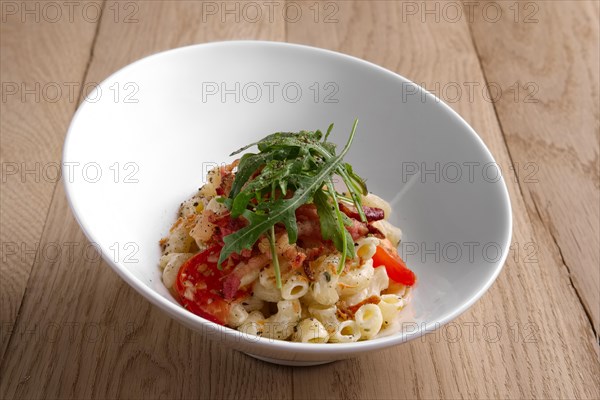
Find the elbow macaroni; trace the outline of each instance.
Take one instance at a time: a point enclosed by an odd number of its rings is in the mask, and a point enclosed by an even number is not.
[[[374,273],[373,262],[371,258],[363,263],[360,267],[354,269],[347,272],[339,278],[340,286],[340,296],[342,297],[358,293],[367,288]]]
[[[361,260],[368,260],[372,258],[376,251],[376,246],[380,244],[380,240],[374,237],[366,237],[358,240],[355,246],[356,250],[356,254],[360,257]]]
[[[249,314],[243,306],[239,303],[236,303],[231,306],[229,314],[229,323],[231,326],[236,328],[242,325],[248,318]]]
[[[393,324],[397,314],[404,306],[404,299],[398,295],[390,294],[385,295],[381,296],[381,300],[377,305],[381,312],[383,320],[383,328],[387,327]]]
[[[355,320],[361,332],[361,338],[370,339],[374,337],[380,330],[383,324],[383,318],[381,310],[376,304],[365,304],[359,308],[355,315]]]
[[[318,304],[314,304],[308,307],[308,313],[322,323],[327,332],[332,333],[336,331],[340,322],[337,317],[337,307],[334,305],[330,306],[326,306]]]
[[[386,271],[384,267],[378,267],[380,268],[375,268],[372,276],[369,282],[369,286],[367,289],[367,297],[374,296],[380,296],[381,292],[387,289],[389,285],[389,278]]]
[[[295,327],[295,331],[292,338],[293,341],[307,343],[326,343],[329,339],[329,334],[322,324],[317,319],[313,318],[308,318],[303,320]]]
[[[385,220],[380,220],[372,223],[376,228],[380,230],[393,245],[394,247],[398,246],[401,240],[402,236],[402,231],[397,227],[391,224]]]
[[[309,291],[309,286],[308,279],[301,275],[294,275],[286,281],[282,286],[281,291],[281,297],[286,300],[291,300],[298,299],[305,295]]]
[[[245,290],[245,297],[228,302],[227,325],[249,335],[281,340],[290,340],[303,343],[349,343],[385,335],[398,329],[397,317],[407,302],[408,288],[389,279],[385,267],[374,267],[373,260],[377,247],[388,241],[396,247],[401,239],[401,230],[384,219],[370,223],[383,234],[384,238],[377,234],[361,237],[354,242],[355,258],[347,262],[341,274],[336,273],[341,255],[328,244],[317,259],[310,258],[300,267],[293,268],[289,257],[279,256],[282,283],[281,288],[277,288],[268,242],[264,237],[253,250],[253,255],[260,254],[267,263],[254,268],[248,258],[243,258],[237,265],[239,287]],[[161,243],[163,251],[159,262],[165,287],[172,290],[182,265],[199,251],[207,248],[207,243],[218,231],[219,227],[211,222],[213,213],[220,216],[229,211],[218,199],[217,192],[222,180],[227,183],[226,175],[221,176],[221,168],[215,168],[208,173],[208,182],[179,207],[179,217]],[[382,209],[386,219],[391,214],[391,207],[382,199],[370,193],[362,199],[363,205]],[[187,288],[191,291],[184,294],[188,300],[193,298],[192,288]],[[284,248],[290,251],[295,249],[284,240]]]
[[[277,289],[277,287],[273,285],[274,286],[265,287],[258,279],[253,286],[253,290],[254,296],[263,301],[270,302],[277,302],[284,299],[281,295],[281,290]]]
[[[334,333],[330,338],[330,342],[341,343],[356,342],[361,338],[361,334],[360,329],[356,321],[352,320],[347,320],[340,323],[338,327]]]
[[[292,334],[301,316],[301,306],[299,300],[284,300],[277,303],[278,312],[267,319],[265,325],[267,328],[263,335],[270,338],[283,340],[289,338]]]

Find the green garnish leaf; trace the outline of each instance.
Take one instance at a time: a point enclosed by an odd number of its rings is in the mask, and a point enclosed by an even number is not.
[[[354,137],[358,121],[356,119],[346,145],[336,156],[336,145],[326,141],[333,128],[333,123],[329,126],[324,139],[321,131],[301,131],[297,133],[277,132],[238,150],[231,155],[237,154],[256,145],[260,153],[247,153],[241,158],[229,196],[224,203],[230,211],[233,218],[242,216],[250,223],[243,228],[223,238],[224,243],[218,263],[220,266],[232,253],[239,253],[245,249],[251,249],[261,236],[266,235],[271,245],[271,250],[274,250],[274,229],[276,224],[282,224],[287,231],[290,244],[297,242],[298,232],[295,210],[304,204],[314,202],[319,216],[322,234],[324,239],[333,241],[336,248],[342,255],[338,271],[342,270],[347,256],[354,259],[355,253],[352,238],[345,226],[351,224],[350,219],[339,210],[337,194],[332,183],[332,177],[337,174],[342,178],[355,205],[364,219],[359,195],[367,193],[365,183],[343,159],[350,147]],[[280,283],[278,267],[275,275]]]
[[[314,201],[319,217],[322,237],[327,240],[332,240],[337,249],[341,249],[344,248],[344,240],[342,235],[346,236],[346,251],[350,256],[350,258],[354,258],[354,247],[352,238],[347,230],[345,229],[340,230],[337,213],[336,212],[335,207],[330,200],[331,196],[325,192],[322,188],[315,193]],[[347,226],[349,219],[346,215],[346,219],[342,218],[342,223]]]
[[[279,262],[278,257],[276,253],[275,241],[276,241],[274,229],[274,226],[271,226],[268,238],[269,241],[273,265],[276,279],[276,287],[280,289],[282,287],[280,271]]]

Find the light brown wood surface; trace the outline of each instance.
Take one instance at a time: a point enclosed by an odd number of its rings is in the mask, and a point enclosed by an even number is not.
[[[2,117],[0,121],[1,139],[0,162],[2,166],[2,175],[0,197],[0,237],[3,255],[0,261],[0,309],[2,326],[9,327],[14,325],[24,294],[57,181],[56,169],[51,166],[59,161],[64,133],[78,104],[78,99],[95,32],[95,23],[80,18],[70,23],[67,19],[52,23],[41,18],[36,22],[34,14],[25,19],[18,15],[11,16],[15,22],[10,23],[10,8],[3,8],[2,21],[0,25],[0,64],[2,88]],[[10,335],[3,333],[0,346],[0,361],[6,348]]]
[[[427,336],[383,352],[319,367],[295,368],[270,365],[225,348],[179,325],[147,302],[94,256],[68,207],[61,182],[26,180],[5,173],[6,163],[58,163],[65,132],[78,102],[64,97],[55,103],[12,95],[2,100],[0,160],[4,163],[0,198],[2,239],[0,398],[341,398],[600,398],[600,371],[598,342],[599,284],[598,78],[598,2],[494,2],[468,2],[474,13],[455,18],[446,2],[428,2],[432,14],[424,14],[423,2],[369,1],[324,2],[316,5],[321,12],[315,23],[313,1],[299,3],[305,17],[292,24],[280,16],[255,22],[203,18],[202,1],[105,2],[101,20],[63,17],[59,22],[21,22],[21,16],[7,15],[4,1],[1,25],[1,78],[4,97],[8,82],[97,83],[114,71],[145,55],[184,45],[226,39],[263,39],[308,44],[357,56],[397,72],[435,92],[466,119],[481,136],[505,173],[512,203],[514,226],[512,251],[498,280],[476,305],[451,324]],[[39,252],[35,256],[12,251],[12,243],[32,247],[37,241]],[[502,6],[502,17],[494,23],[494,9]],[[52,251],[59,245],[62,252],[57,258]],[[499,86],[503,97],[493,99]],[[462,87],[461,96],[449,89]],[[466,90],[475,86],[472,97]]]

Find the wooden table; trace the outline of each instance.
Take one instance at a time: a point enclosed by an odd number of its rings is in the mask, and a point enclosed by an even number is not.
[[[100,0],[93,2],[2,1],[1,29],[1,244],[1,398],[341,398],[600,398],[599,327],[600,316],[599,227],[599,2],[591,1],[465,2],[377,1],[275,2],[126,1]],[[380,353],[318,367],[295,368],[270,365],[225,348],[179,325],[147,302],[98,259],[70,212],[62,184],[56,177],[65,132],[80,101],[91,87],[118,69],[148,54],[190,44],[229,39],[258,39],[308,44],[357,56],[397,72],[433,91],[464,117],[481,136],[504,171],[512,203],[514,224],[512,251],[498,280],[476,305],[451,324],[423,338]]]

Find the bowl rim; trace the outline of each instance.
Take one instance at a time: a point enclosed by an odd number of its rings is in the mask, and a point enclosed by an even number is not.
[[[235,329],[222,326],[207,320],[188,311],[181,306],[170,301],[152,289],[140,280],[130,271],[114,262],[105,251],[101,251],[102,258],[124,281],[145,298],[164,312],[196,331],[209,332],[220,332],[225,338],[224,342],[233,341],[251,343],[251,347],[258,348],[269,351],[299,352],[310,354],[346,355],[350,353],[360,353],[389,347],[410,341],[439,328],[458,317],[472,306],[491,286],[503,268],[507,258],[512,237],[512,208],[504,176],[501,173],[499,182],[502,188],[502,195],[508,217],[508,227],[502,248],[503,253],[496,263],[494,272],[476,293],[454,310],[437,320],[419,324],[417,330],[409,332],[397,332],[384,337],[363,341],[347,343],[300,343],[254,336],[246,334]],[[200,50],[213,47],[257,46],[275,48],[289,48],[305,51],[309,51],[322,55],[336,58],[344,62],[355,63],[406,83],[414,85],[441,106],[442,110],[448,113],[463,125],[491,161],[496,162],[493,156],[481,138],[463,118],[442,100],[419,85],[399,74],[371,62],[346,54],[326,49],[294,43],[259,40],[233,40],[229,41],[216,41],[184,46],[148,55],[129,64],[112,73],[97,86],[102,87],[115,76],[131,68],[155,58],[166,57],[172,54]],[[78,205],[73,202],[74,183],[62,178],[68,202],[74,216],[88,240],[99,245],[90,226],[84,221]],[[83,100],[74,114],[66,134],[62,154],[62,163],[68,162],[70,139],[74,134],[73,127],[87,104]]]

